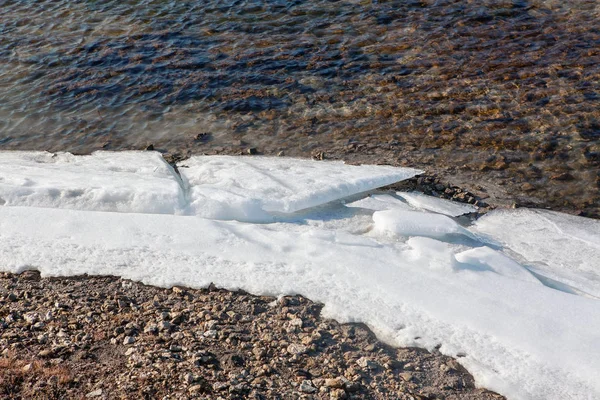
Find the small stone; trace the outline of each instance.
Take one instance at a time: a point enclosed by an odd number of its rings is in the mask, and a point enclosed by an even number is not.
[[[195,382],[196,378],[195,377],[192,373],[188,373],[186,374],[185,374],[183,379],[187,384],[191,384]]]
[[[174,286],[172,289],[173,292],[177,294],[184,294],[185,292],[186,291],[182,288],[178,286]]]
[[[527,182],[521,185],[521,189],[525,191],[530,191],[535,189],[535,187],[530,183]]]
[[[371,360],[370,360],[366,357],[361,357],[361,358],[357,360],[357,363],[360,367],[365,368],[371,370],[377,369],[379,365],[375,362]]]
[[[123,341],[123,344],[126,345],[130,345],[134,343],[135,343],[135,338],[131,336],[126,336]]]
[[[203,391],[203,386],[199,384],[191,386],[190,386],[188,390],[189,392],[194,393]]]
[[[301,328],[303,327],[303,320],[299,318],[295,318],[289,321],[289,325],[294,327]]]
[[[32,368],[32,364],[30,363],[22,367],[22,371],[25,372],[29,372]]]
[[[26,322],[30,325],[34,324],[38,321],[39,317],[39,316],[37,313],[33,312],[27,312],[23,317]]]
[[[130,347],[125,353],[126,356],[129,356],[135,353],[136,349],[134,347]]]
[[[308,380],[304,380],[301,384],[299,388],[300,391],[304,393],[313,393],[317,391],[317,389],[313,386],[312,382]]]
[[[305,345],[301,344],[291,343],[287,348],[287,352],[293,355],[298,355],[306,353],[308,349]]]
[[[331,391],[330,398],[333,399],[346,399],[347,397],[347,396],[346,392],[342,389],[334,389]]]
[[[218,332],[215,330],[207,330],[209,331],[205,331],[203,335],[204,335],[204,337],[215,339],[217,338]]]
[[[38,330],[40,330],[44,328],[45,326],[46,325],[42,322],[37,322],[33,325],[33,329]]]
[[[398,375],[403,379],[403,380],[408,382],[412,380],[413,378],[413,374],[409,372],[403,372]]]
[[[157,325],[153,324],[147,324],[144,329],[144,333],[155,333],[159,330]]]
[[[344,384],[342,380],[338,378],[333,378],[335,379],[328,378],[330,379],[325,379],[324,384],[326,387],[335,388],[343,388]]]
[[[172,325],[170,322],[166,321],[161,321],[158,325],[158,329],[161,331],[167,331],[171,329]]]
[[[215,382],[213,385],[213,390],[216,391],[220,391],[226,389],[228,386],[228,384],[223,382]]]
[[[8,293],[7,299],[12,302],[16,302],[18,298],[15,293],[10,293],[9,295]]]
[[[98,389],[96,390],[95,390],[86,394],[86,398],[90,398],[97,397],[101,396],[103,392],[102,389]]]
[[[257,154],[257,149],[255,148],[250,148],[246,150],[249,155],[253,155]]]

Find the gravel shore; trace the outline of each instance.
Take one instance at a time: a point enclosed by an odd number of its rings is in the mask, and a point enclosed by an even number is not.
[[[502,399],[498,394],[474,387],[473,379],[456,360],[434,352],[411,348],[393,348],[380,342],[366,326],[359,324],[342,324],[320,317],[322,306],[300,296],[276,298],[210,288],[198,290],[179,287],[168,289],[153,287],[113,277],[41,278],[37,271],[28,271],[21,274],[0,273],[0,398],[13,399],[121,399],[140,398],[185,399],[189,398],[212,399],[296,399]]]

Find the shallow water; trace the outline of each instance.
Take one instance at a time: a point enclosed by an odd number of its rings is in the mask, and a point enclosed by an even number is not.
[[[599,214],[600,181],[600,5],[592,0],[567,1],[298,1],[0,1],[0,149],[66,150],[81,153],[103,148],[109,150],[153,147],[169,153],[234,153],[256,147],[259,153],[304,156],[326,153],[329,157],[408,164],[452,174],[467,173],[528,195],[540,204]]]

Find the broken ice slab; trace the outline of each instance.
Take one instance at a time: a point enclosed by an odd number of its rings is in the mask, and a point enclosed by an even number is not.
[[[412,206],[419,209],[430,211],[454,217],[474,212],[477,212],[478,208],[470,204],[460,203],[431,196],[416,192],[397,192],[396,194],[404,199]]]
[[[519,255],[533,272],[576,289],[591,296],[600,298],[600,221],[556,212],[534,209],[516,209],[512,210],[495,210],[480,218],[473,227],[475,231],[492,237],[510,251],[510,255]]]
[[[225,220],[234,219],[246,221],[267,221],[272,213],[291,213],[323,204],[410,178],[422,172],[417,169],[367,165],[357,166],[347,165],[341,162],[328,162],[288,158],[213,156],[195,156],[178,164],[179,172],[190,188],[191,213],[204,217]]]
[[[440,239],[453,235],[461,235],[477,241],[479,239],[469,231],[461,226],[453,220],[445,215],[398,209],[389,209],[391,210],[377,211],[373,214],[373,219],[376,231],[399,236],[419,236]]]
[[[171,214],[179,212],[185,205],[185,199],[180,184],[179,178],[170,165],[157,152],[98,152],[85,156],[76,156],[69,153],[27,152],[6,152],[0,152],[0,203],[9,206],[29,206],[86,210],[143,213],[156,213]]]

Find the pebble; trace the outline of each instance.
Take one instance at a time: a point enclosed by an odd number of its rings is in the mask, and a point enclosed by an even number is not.
[[[344,386],[344,384],[342,380],[338,378],[328,378],[330,379],[325,379],[324,384],[324,386],[332,388],[343,388]]]
[[[311,381],[307,380],[304,380],[301,384],[299,388],[300,391],[304,393],[309,393],[307,394],[313,393],[317,391],[317,388],[314,387]]]
[[[356,361],[356,362],[360,367],[365,368],[370,370],[374,370],[378,368],[379,366],[380,365],[366,357],[361,357],[361,358]]]
[[[307,352],[307,346],[306,346],[302,344],[292,343],[287,348],[287,352],[293,355],[298,355],[303,354]]]
[[[102,389],[98,389],[87,393],[85,397],[88,398],[98,397],[102,395],[103,392]]]
[[[135,338],[131,336],[126,336],[123,341],[123,344],[126,345],[130,345],[135,343]]]

